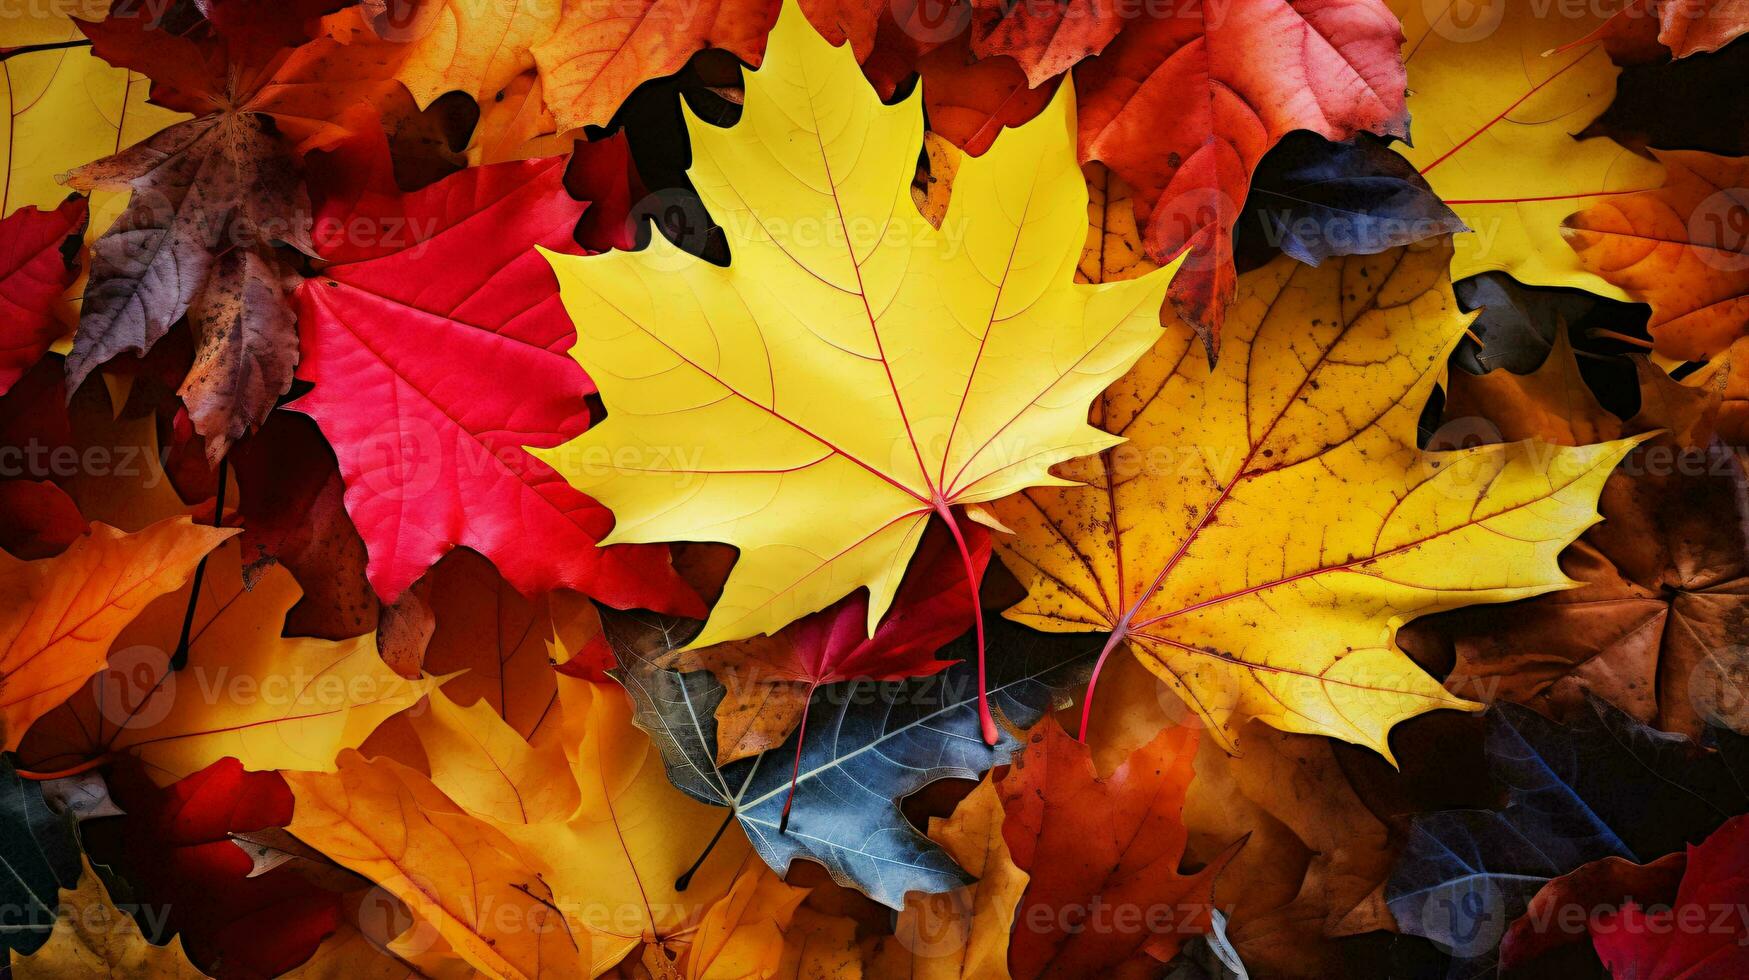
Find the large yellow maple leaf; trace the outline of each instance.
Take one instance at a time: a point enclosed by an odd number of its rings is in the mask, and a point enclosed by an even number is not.
[[[583,257],[549,255],[580,337],[573,353],[595,381],[608,408],[608,419],[565,447],[534,451],[616,514],[610,542],[723,541],[742,552],[695,647],[772,631],[861,587],[868,587],[870,628],[883,616],[928,519],[957,505],[993,501],[1028,486],[1055,484],[1049,466],[1120,441],[1086,424],[1086,404],[1154,343],[1169,269],[1120,284],[1078,284],[1072,279],[1084,231],[1086,192],[1074,155],[1073,98],[1065,90],[1038,119],[1004,133],[989,153],[963,162],[939,230],[920,215],[910,196],[922,137],[919,95],[887,107],[862,79],[853,54],[818,37],[792,3],[772,32],[765,67],[747,76],[745,112],[736,126],[719,130],[689,115],[693,183],[727,237],[732,257],[726,269],[689,256],[657,235],[648,249]]]
[[[1241,279],[1218,366],[1210,368],[1187,325],[1179,324],[1094,406],[1093,419],[1127,443],[1058,470],[1085,485],[1029,491],[997,505],[997,515],[1017,534],[997,537],[999,554],[1030,592],[1007,616],[1047,631],[1110,631],[1106,653],[1124,643],[1231,747],[1235,726],[1252,716],[1284,730],[1324,734],[1372,747],[1389,758],[1387,731],[1398,721],[1435,708],[1480,708],[1444,690],[1395,646],[1397,627],[1414,616],[1474,603],[1506,601],[1571,586],[1555,561],[1560,551],[1597,518],[1594,504],[1602,483],[1633,440],[1570,448],[1527,442],[1440,454],[1417,450],[1416,421],[1470,317],[1459,311],[1448,280],[1449,245],[1443,243],[1306,266],[1285,257]],[[1130,226],[1097,213],[1089,249],[1123,257],[1100,233]]]
[[[1597,39],[1574,43],[1602,25],[1611,12],[1600,5],[1564,7],[1554,13],[1528,0],[1457,0],[1451,3],[1388,0],[1403,22],[1414,144],[1400,149],[1473,232],[1457,236],[1452,279],[1500,269],[1524,283],[1580,288],[1616,299],[1628,299],[1620,288],[1582,267],[1561,242],[1562,218],[1597,198],[1659,186],[1660,167],[1605,137],[1575,139],[1611,103],[1618,71]]]

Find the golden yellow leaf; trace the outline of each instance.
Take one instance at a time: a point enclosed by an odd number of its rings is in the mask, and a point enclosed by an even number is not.
[[[187,665],[180,671],[169,671],[188,603],[188,587],[158,599],[114,640],[107,670],[33,730],[21,753],[38,768],[59,768],[107,753],[127,753],[140,759],[155,780],[165,785],[229,755],[251,770],[331,770],[339,750],[359,745],[385,718],[418,702],[438,682],[428,676],[409,680],[393,673],[378,657],[373,633],[340,641],[280,637],[286,613],[302,593],[289,573],[277,565],[267,570],[252,592],[243,587],[238,546],[233,542],[212,553],[191,628]]]
[[[26,205],[52,209],[72,192],[58,182],[58,175],[114,153],[188,116],[147,103],[149,81],[143,76],[105,63],[84,46],[21,52],[0,62],[9,125],[0,129],[0,159],[5,161],[7,179],[0,186],[0,217]],[[31,3],[8,20],[6,45],[49,44],[83,39],[66,13],[102,15],[102,3],[87,11]],[[99,194],[92,204],[92,235],[103,232],[125,203],[126,194]],[[19,30],[26,36],[15,40],[12,31]]]
[[[486,822],[466,813],[420,774],[390,759],[367,760],[351,749],[342,753],[334,774],[285,773],[297,801],[289,831],[341,864],[368,877],[384,891],[407,905],[420,924],[434,930],[463,960],[489,976],[499,978],[566,978],[587,976],[574,935],[541,872],[509,838]]]
[[[863,586],[870,590],[869,625],[880,621],[930,515],[951,516],[951,506],[993,501],[1030,485],[1055,485],[1049,466],[1119,441],[1087,425],[1085,405],[1159,338],[1158,313],[1171,272],[1100,286],[1074,283],[1087,194],[1075,159],[1073,98],[1067,87],[1036,120],[1003,133],[989,153],[962,161],[940,230],[921,217],[910,196],[922,135],[919,97],[884,106],[864,81],[850,49],[829,46],[790,3],[772,33],[765,66],[747,76],[745,111],[736,126],[720,130],[689,116],[693,184],[726,234],[733,260],[726,269],[695,259],[656,235],[646,250],[581,257],[549,255],[580,337],[573,354],[598,384],[608,419],[568,445],[537,453],[616,514],[612,542],[711,540],[737,545],[741,555],[694,647],[770,632]]]
[[[1403,23],[1414,145],[1399,148],[1473,232],[1456,236],[1452,279],[1498,269],[1525,283],[1579,288],[1620,300],[1628,298],[1618,287],[1585,270],[1560,240],[1564,216],[1604,195],[1658,187],[1661,167],[1606,138],[1573,139],[1612,102],[1618,71],[1599,42],[1562,48],[1594,31],[1613,11],[1597,4],[1552,11],[1522,0],[1458,0],[1452,3],[1388,0]]]
[[[909,977],[918,980],[1003,980],[1008,977],[1008,948],[1017,906],[1030,878],[1014,864],[1003,836],[1004,808],[993,782],[988,776],[945,818],[931,818],[929,835],[977,881],[948,893],[931,895],[912,892],[897,920],[893,937],[883,939],[870,964],[871,974],[878,977]]]
[[[288,776],[300,801],[292,832],[389,890],[479,970],[505,969],[486,954],[494,948],[517,969],[553,953],[531,948],[528,941],[492,933],[487,901],[476,895],[421,903],[420,874],[435,883],[484,874],[497,901],[520,901],[502,889],[538,880],[543,902],[562,912],[574,962],[562,967],[599,975],[642,947],[659,962],[682,964],[701,936],[714,944],[708,958],[728,963],[776,961],[781,941],[766,951],[757,928],[741,936],[739,923],[781,918],[769,907],[789,901],[780,881],[760,891],[748,876],[763,868],[736,827],[716,841],[724,814],[684,796],[668,782],[660,754],[631,722],[631,702],[617,685],[560,676],[560,735],[557,745],[529,746],[483,699],[462,710],[435,693],[429,718],[414,719],[433,778],[386,758],[364,761],[352,752],[339,777]],[[376,851],[346,843],[363,828],[400,826],[409,799],[434,814],[400,850],[377,840]],[[328,801],[314,804],[330,813],[317,824],[304,823],[306,793]],[[488,865],[469,870],[455,862],[477,852]],[[564,791],[542,783],[568,781]]]
[[[547,730],[536,746],[520,736],[484,698],[464,708],[456,704],[441,690],[432,690],[427,710],[409,716],[410,721],[421,742],[434,784],[468,812],[497,824],[549,823],[566,819],[575,809],[579,795],[555,727]]]
[[[187,517],[167,519],[134,535],[98,523],[59,556],[26,562],[0,551],[0,718],[5,750],[16,750],[34,722],[63,703],[89,679],[103,670],[112,640],[154,601],[183,585],[201,558],[235,531],[192,525]]]
[[[95,977],[146,978],[153,980],[204,980],[205,976],[188,961],[179,936],[171,939],[167,946],[155,946],[147,941],[133,917],[117,908],[89,862],[84,860],[78,888],[60,891],[60,910],[48,942],[31,956],[12,955],[12,974],[20,980],[90,980]]]
[[[857,944],[855,922],[843,916],[824,914],[804,905],[796,910],[784,934],[783,958],[776,972],[769,975],[768,980],[858,980],[863,976],[863,964]]]
[[[593,967],[595,973],[614,965],[642,944],[680,950],[706,910],[730,890],[744,865],[755,862],[743,832],[732,826],[711,846],[730,815],[684,795],[668,781],[661,755],[646,735],[633,726],[631,700],[617,684],[560,676],[563,740],[572,755],[572,775],[578,790],[578,807],[561,822],[503,826],[504,831],[529,853],[554,870],[549,882],[562,904],[581,911],[580,927],[594,938]],[[702,863],[688,875],[695,861],[708,852]]]
[[[771,977],[778,969],[785,955],[784,933],[809,891],[787,885],[759,861],[750,862],[728,893],[705,912],[681,963],[684,980],[747,980]]]
[[[1210,368],[1187,325],[1179,324],[1093,407],[1093,421],[1129,442],[1057,470],[1086,486],[1028,491],[996,505],[998,516],[1018,533],[997,539],[998,552],[1029,593],[1007,616],[1045,631],[1110,631],[1106,653],[1124,643],[1231,747],[1235,726],[1253,716],[1283,730],[1328,735],[1371,747],[1390,758],[1386,734],[1397,721],[1437,708],[1480,709],[1446,692],[1399,650],[1394,634],[1408,618],[1472,603],[1506,601],[1571,586],[1555,559],[1594,520],[1601,484],[1634,441],[1568,448],[1528,443],[1428,454],[1416,448],[1416,421],[1470,317],[1459,312],[1447,275],[1449,245],[1439,243],[1307,267],[1285,257],[1241,279],[1218,366]],[[1099,247],[1103,228],[1094,228],[1089,247]]]

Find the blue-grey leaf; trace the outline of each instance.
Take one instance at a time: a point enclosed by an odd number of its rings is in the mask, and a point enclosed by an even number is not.
[[[761,858],[781,874],[798,858],[822,864],[839,884],[855,887],[893,909],[902,908],[907,891],[942,893],[972,879],[904,816],[897,801],[945,777],[973,779],[1008,760],[1021,744],[1007,727],[995,747],[984,744],[978,724],[975,652],[964,638],[943,650],[943,658],[962,661],[936,675],[899,682],[850,682],[822,688],[809,705],[805,728],[765,754],[717,767],[715,710],[725,688],[707,672],[678,673],[653,666],[659,650],[631,639],[610,623],[609,635],[622,666],[613,674],[629,690],[637,707],[635,722],[653,737],[675,786],[704,803],[731,808]],[[1016,731],[1034,725],[1057,701],[1059,690],[1082,679],[1098,646],[1086,636],[1041,634],[993,617],[988,623],[989,700],[995,716]],[[794,799],[786,828],[780,830],[793,767],[796,771]]]
[[[45,803],[39,784],[19,777],[10,762],[0,758],[0,864],[4,870],[0,887],[0,902],[10,911],[0,929],[0,947],[26,954],[34,952],[46,942],[55,922],[59,889],[74,886],[81,872],[79,849],[71,817],[56,813]]]

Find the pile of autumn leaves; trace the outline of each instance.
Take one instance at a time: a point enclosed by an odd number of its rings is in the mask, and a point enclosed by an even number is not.
[[[632,17],[599,4],[180,2],[126,7],[80,0],[6,20],[0,55],[11,103],[0,232],[0,816],[4,939],[19,977],[861,977],[1743,975],[1749,909],[1749,478],[1749,127],[1672,108],[1727,98],[1746,58],[1740,4],[1649,2],[1587,12],[1517,0],[1449,7],[1375,0],[903,5],[638,0]]]

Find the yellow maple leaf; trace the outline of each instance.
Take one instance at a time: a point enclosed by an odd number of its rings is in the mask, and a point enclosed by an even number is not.
[[[436,694],[432,713],[415,721],[433,777],[390,759],[343,753],[337,774],[286,774],[298,801],[290,831],[409,905],[412,913],[474,968],[501,976],[599,975],[642,948],[644,959],[694,978],[737,975],[749,964],[775,970],[783,949],[780,935],[804,892],[782,884],[753,856],[737,828],[726,828],[721,811],[689,799],[668,783],[660,754],[631,723],[631,702],[616,685],[561,676],[562,755],[557,759],[523,742],[483,699],[461,709]],[[544,933],[514,922],[552,910],[562,919],[542,919]],[[404,823],[408,831],[387,842],[372,829]],[[455,894],[438,883],[466,879],[476,884],[467,894]],[[568,795],[541,784],[569,781]]]
[[[186,517],[167,519],[131,535],[100,523],[58,556],[26,562],[0,551],[0,731],[6,751],[17,749],[31,725],[73,695],[89,678],[103,670],[111,641],[155,600],[183,585],[199,560],[234,531],[195,526]]]
[[[1452,279],[1500,269],[1524,283],[1579,288],[1616,299],[1628,299],[1621,289],[1583,268],[1561,242],[1562,218],[1596,197],[1659,186],[1660,167],[1606,138],[1574,139],[1612,102],[1618,70],[1597,40],[1566,47],[1600,27],[1611,12],[1596,5],[1560,10],[1558,16],[1523,0],[1465,0],[1434,4],[1411,0],[1389,0],[1389,6],[1402,20],[1415,145],[1398,147],[1472,231],[1456,236]]]
[[[280,636],[286,614],[302,593],[288,571],[276,565],[268,569],[252,591],[244,588],[238,546],[234,541],[212,553],[191,625],[187,664],[175,672],[168,665],[179,640],[188,602],[188,586],[157,600],[114,639],[107,668],[63,706],[36,725],[20,753],[38,769],[60,769],[115,752],[138,757],[154,780],[166,785],[227,756],[238,758],[248,770],[331,770],[338,752],[361,744],[384,719],[416,703],[439,682],[429,677],[403,678],[389,670],[378,655],[373,633],[340,641]]]
[[[1307,266],[1284,257],[1242,278],[1217,367],[1210,368],[1185,324],[1174,324],[1156,347],[1094,405],[1093,419],[1128,443],[1058,469],[1085,486],[1029,491],[996,505],[997,516],[1017,534],[996,537],[1000,556],[1029,592],[1006,616],[1047,631],[1111,631],[1105,653],[1124,643],[1231,747],[1235,725],[1252,716],[1284,730],[1331,735],[1388,753],[1387,732],[1397,721],[1437,708],[1480,708],[1446,691],[1397,649],[1395,631],[1411,617],[1473,603],[1506,601],[1571,586],[1555,559],[1596,517],[1595,502],[1603,481],[1634,440],[1571,448],[1529,442],[1428,454],[1415,445],[1418,416],[1471,317],[1459,312],[1448,276],[1448,242]],[[1097,214],[1088,247],[1098,248],[1108,222]]]
[[[750,858],[749,846],[737,827],[719,836],[728,814],[683,795],[669,783],[659,751],[632,723],[632,702],[616,684],[560,676],[561,741],[569,772],[553,773],[549,757],[534,749],[536,760],[548,760],[548,768],[525,769],[539,779],[568,779],[570,809],[562,813],[525,804],[526,818],[491,821],[542,866],[554,869],[547,878],[563,907],[579,910],[578,932],[591,936],[593,967],[604,970],[644,944],[679,951],[702,912],[727,893]],[[434,773],[458,765],[455,740],[469,732],[456,726],[448,741],[428,738],[428,728],[420,731]],[[492,801],[498,781],[480,775],[458,800],[465,806]],[[497,740],[500,747],[516,735],[500,729]],[[532,786],[523,786],[523,797],[539,792]]]
[[[188,961],[179,936],[160,947],[147,941],[133,917],[117,908],[88,860],[84,860],[77,889],[61,889],[59,914],[47,943],[30,956],[12,955],[12,973],[23,980],[89,980],[94,977],[136,977],[157,980],[204,980],[205,976]]]
[[[721,130],[688,115],[693,183],[727,237],[732,257],[726,269],[689,256],[658,235],[645,250],[580,257],[548,254],[580,338],[572,353],[599,386],[609,417],[577,440],[552,450],[532,450],[616,514],[610,542],[723,541],[741,554],[694,647],[770,632],[863,586],[870,590],[869,627],[879,622],[932,513],[954,522],[950,507],[996,500],[1027,486],[1055,484],[1050,465],[1120,441],[1086,424],[1086,404],[1159,337],[1158,312],[1172,271],[1100,286],[1074,283],[1087,195],[1074,154],[1073,98],[1067,87],[1036,120],[1003,133],[989,153],[962,162],[939,230],[920,215],[910,196],[922,135],[919,95],[887,107],[863,80],[853,55],[816,35],[792,2],[772,32],[765,66],[747,76],[745,111],[736,126]]]

